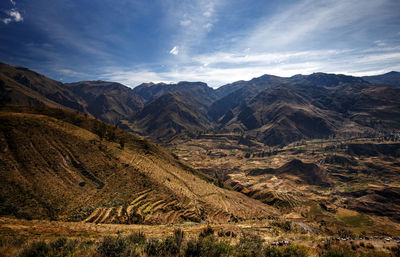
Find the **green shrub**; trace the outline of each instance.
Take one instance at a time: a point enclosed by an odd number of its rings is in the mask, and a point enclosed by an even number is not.
[[[292,225],[290,221],[286,220],[287,221],[274,221],[270,224],[272,225],[280,228],[286,232],[287,232],[291,231],[292,227]]]
[[[397,247],[393,247],[391,250],[393,256],[396,257],[400,257],[400,246],[398,245]]]
[[[365,253],[359,256],[362,257],[389,257],[393,256],[389,253],[380,251],[370,251],[372,252]]]
[[[174,238],[177,245],[179,249],[181,248],[183,240],[184,240],[184,233],[180,228],[174,230]]]
[[[134,232],[126,237],[126,240],[130,243],[128,244],[143,245],[146,243],[146,235],[142,232],[138,231],[140,232]]]
[[[277,247],[269,246],[265,248],[264,252],[264,256],[267,257],[283,257],[283,249],[279,247]]]
[[[60,238],[56,240],[49,243],[43,241],[33,242],[26,248],[21,252],[20,257],[32,257],[36,256],[41,257],[58,257],[73,256],[75,249],[77,245],[77,241],[74,240],[72,241],[65,238]]]
[[[75,241],[67,240],[67,239],[63,237],[49,243],[49,245],[53,252],[58,254],[54,255],[55,256],[68,256],[72,254],[77,244],[77,241]]]
[[[176,256],[179,252],[180,254],[180,245],[179,247],[176,241],[174,236],[168,236],[163,242],[161,248],[163,249],[161,250],[164,255],[171,256]]]
[[[229,242],[217,240],[213,235],[210,235],[206,237],[199,237],[196,241],[195,239],[191,239],[187,242],[184,254],[184,256],[190,257],[205,256],[216,257],[227,256],[231,256],[233,249]]]
[[[332,250],[327,251],[323,253],[322,253],[321,257],[356,257],[357,255],[353,252],[347,249],[334,249]]]
[[[100,244],[98,248],[97,247],[97,252],[105,256],[110,257],[117,257],[124,256],[128,246],[126,241],[125,238],[119,237],[121,236],[115,237],[106,236]]]
[[[219,257],[222,256],[229,256],[232,251],[232,247],[229,243],[229,242],[217,240],[213,235],[211,235],[206,237],[199,239],[200,242],[201,256]]]
[[[197,240],[192,238],[187,242],[184,252],[184,256],[190,257],[194,257],[201,256],[201,247]]]
[[[145,246],[145,251],[148,256],[161,256],[163,251],[163,244],[158,239],[154,238],[150,238],[147,242]]]
[[[49,245],[45,244],[47,243],[43,241],[40,241],[36,242],[32,242],[27,248],[23,249],[23,250],[20,255],[22,257],[45,257],[56,256],[52,254],[52,250]]]
[[[247,235],[242,238],[241,238],[239,242],[236,246],[236,256],[241,257],[253,257],[264,256],[264,245],[263,247],[264,240],[262,240],[259,236],[249,235],[251,236]]]
[[[307,257],[311,255],[311,253],[309,249],[303,246],[295,245],[291,245],[286,247],[283,249],[283,257]]]

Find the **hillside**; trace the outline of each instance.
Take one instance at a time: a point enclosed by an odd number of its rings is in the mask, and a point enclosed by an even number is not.
[[[1,215],[11,215],[22,218],[71,220],[101,223],[152,223],[162,224],[189,221],[224,221],[264,217],[276,213],[272,208],[236,192],[217,187],[212,183],[213,179],[201,176],[175,159],[168,151],[147,141],[93,119],[56,109],[40,108],[4,107],[0,111],[1,187],[0,193],[1,205]]]

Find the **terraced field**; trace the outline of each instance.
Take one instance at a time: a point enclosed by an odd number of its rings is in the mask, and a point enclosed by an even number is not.
[[[241,141],[231,135],[206,135],[194,139],[178,140],[168,145],[180,159],[192,165],[196,169],[223,180],[225,184],[235,190],[278,209],[284,217],[311,225],[315,231],[338,231],[342,229],[348,229],[358,233],[370,230],[391,233],[400,221],[399,217],[400,203],[398,199],[400,188],[399,148],[398,143],[394,137],[329,139],[297,142],[282,148],[264,146],[252,141]],[[360,217],[366,218],[369,222],[357,222],[352,225],[348,221],[356,220]],[[355,213],[343,219],[340,209]]]

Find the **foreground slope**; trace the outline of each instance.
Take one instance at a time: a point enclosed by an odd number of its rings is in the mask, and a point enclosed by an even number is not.
[[[173,223],[185,221],[225,221],[269,216],[275,212],[272,208],[236,192],[217,187],[209,177],[200,177],[197,173],[176,160],[168,151],[156,145],[98,121],[71,113],[59,110],[43,108],[35,109],[19,107],[3,107],[0,113],[0,184],[1,215],[10,215],[27,218],[45,218],[105,223]]]

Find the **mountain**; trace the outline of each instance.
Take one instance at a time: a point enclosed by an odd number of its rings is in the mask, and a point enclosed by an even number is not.
[[[205,108],[198,103],[190,96],[181,92],[171,92],[163,95],[149,103],[136,115],[132,118],[133,127],[138,128],[142,134],[148,136],[152,139],[161,142],[167,141],[184,132],[187,133],[194,133],[206,130],[210,128],[210,122],[207,116]]]
[[[240,112],[230,121],[224,125],[224,129],[233,130],[237,129],[251,131],[259,141],[269,145],[283,145],[305,138],[323,138],[328,136],[334,132],[336,120],[331,117],[329,112],[320,109],[311,104],[311,100],[286,87],[282,86],[265,90],[252,99],[247,105],[243,106]]]
[[[286,80],[280,77],[269,75],[265,75],[258,78],[255,78],[247,82],[241,81],[223,86],[216,90],[220,96],[227,94],[216,101],[211,105],[209,109],[208,114],[214,121],[222,120],[223,121],[228,118],[222,116],[230,116],[237,111],[236,109],[244,105],[252,98],[262,91],[266,89],[276,87],[276,86],[288,84]]]
[[[188,221],[197,221],[224,222],[232,220],[267,217],[276,213],[274,209],[239,193],[215,186],[214,180],[193,170],[176,160],[170,152],[150,142],[94,119],[59,109],[24,107],[6,107],[0,108],[0,215],[5,216],[13,216],[31,219],[44,219],[67,220],[101,223],[129,223],[164,224]]]
[[[80,111],[84,111],[84,102],[82,99],[78,98],[70,91],[64,87],[62,83],[48,78],[42,75],[23,67],[14,67],[0,62],[0,99],[2,104],[30,105],[35,106],[44,106],[73,109]]]
[[[134,88],[132,91],[142,97],[146,102],[150,102],[163,95],[167,93],[175,92],[179,92],[188,95],[200,105],[203,106],[209,106],[217,97],[217,96],[213,89],[207,86],[207,84],[202,82],[180,82],[176,84],[172,84],[158,83],[157,84],[151,83],[144,83]]]
[[[144,104],[144,100],[138,95],[134,93],[132,89],[121,84],[113,82],[97,81],[86,81],[82,82],[63,84],[78,97],[84,99],[86,110],[95,117],[111,124],[116,124],[121,120],[125,120],[143,108]]]
[[[345,84],[363,84],[367,83],[366,81],[361,78],[357,77],[340,74],[332,74],[317,72],[319,73],[315,73],[308,75],[296,75],[289,78],[288,79],[290,82],[298,84],[308,84],[321,87],[332,87]]]
[[[360,78],[350,76],[320,73],[316,73],[309,75],[298,75],[288,78],[284,78],[267,75],[247,82],[241,81],[223,87],[224,93],[230,88],[235,90],[214,102],[211,106],[208,113],[215,121],[219,130],[223,131],[245,133],[252,138],[271,146],[276,145],[283,145],[303,139],[324,138],[343,133],[361,133],[373,130],[387,130],[399,128],[399,118],[400,105],[397,99],[400,95],[400,90],[393,87],[383,86],[375,86]]]
[[[53,80],[26,68],[10,66],[6,64],[0,63],[0,99],[3,104],[12,104],[34,106],[44,106],[70,109],[90,114],[102,120],[111,124],[116,124],[121,120],[125,120],[143,108],[144,100],[129,88],[121,84],[113,82],[95,81],[89,81],[65,84]]]
[[[132,117],[131,121],[134,127],[142,134],[148,136],[153,140],[160,142],[166,142],[183,133],[190,134],[194,134],[198,132],[210,129],[212,124],[207,114],[207,110],[216,97],[213,89],[207,86],[207,84],[199,82],[180,82],[176,84],[166,84],[162,83],[156,84],[150,83],[141,85],[134,88],[134,92],[147,100],[146,104],[142,110]]]
[[[390,85],[398,87],[400,87],[400,72],[392,71],[385,74],[372,76],[367,76],[361,77],[365,80],[373,84],[382,85]]]
[[[338,74],[315,73],[308,75],[297,75],[290,77],[282,77],[266,75],[247,81],[240,81],[225,85],[215,90],[200,82],[180,82],[175,84],[155,83],[144,83],[133,89],[118,83],[101,81],[88,81],[64,84],[50,79],[28,69],[0,64],[0,98],[2,104],[11,104],[37,106],[46,106],[74,110],[89,114],[106,122],[140,134],[161,143],[167,143],[182,135],[192,137],[206,132],[221,133],[243,133],[251,139],[271,146],[284,145],[303,139],[324,138],[341,134],[373,133],[379,130],[387,131],[399,128],[399,89],[389,86],[375,85],[370,77],[357,77]],[[392,72],[375,78],[390,78],[394,82],[398,73]]]

